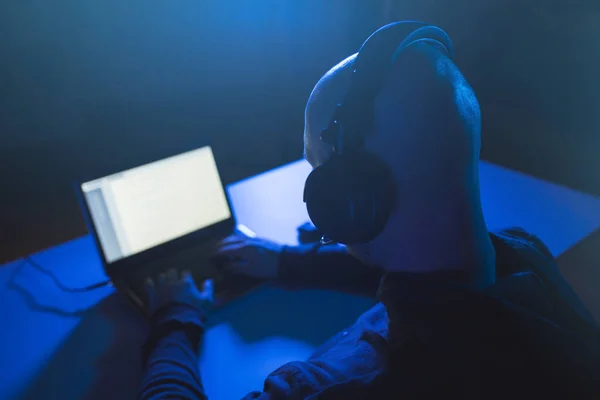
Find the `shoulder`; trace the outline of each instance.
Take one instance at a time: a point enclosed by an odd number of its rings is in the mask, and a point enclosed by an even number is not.
[[[564,284],[564,281],[552,254],[548,248],[538,236],[519,227],[511,227],[489,233],[496,252],[496,275],[498,279],[504,278],[511,275],[530,272],[533,273],[548,283],[552,282],[555,284]]]
[[[490,233],[496,252],[496,269],[498,278],[516,273],[529,272],[534,273],[543,283],[552,300],[557,319],[562,326],[576,326],[582,329],[580,318],[586,321],[586,325],[598,326],[593,317],[581,300],[562,274],[551,252],[539,237],[521,228],[513,227]]]
[[[517,250],[522,249],[535,251],[541,256],[550,260],[554,260],[553,254],[545,244],[538,236],[519,227],[512,227],[490,232],[494,245],[501,243]]]

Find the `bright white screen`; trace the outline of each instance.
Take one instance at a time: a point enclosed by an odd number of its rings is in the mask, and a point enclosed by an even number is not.
[[[82,184],[82,188],[107,261],[112,262],[135,254],[230,218],[231,214],[211,148],[205,147],[199,149],[125,171],[120,173]]]

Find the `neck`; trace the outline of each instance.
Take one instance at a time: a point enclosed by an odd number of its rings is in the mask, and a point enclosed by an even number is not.
[[[476,287],[483,288],[493,283],[495,278],[495,251],[488,232],[480,205],[477,200],[478,207],[474,207],[468,202],[456,202],[452,204],[444,198],[444,207],[428,207],[426,212],[414,210],[398,218],[403,221],[394,225],[402,227],[395,236],[394,245],[388,247],[388,251],[384,253],[380,265],[388,271],[419,273],[452,272],[465,272],[466,279]]]

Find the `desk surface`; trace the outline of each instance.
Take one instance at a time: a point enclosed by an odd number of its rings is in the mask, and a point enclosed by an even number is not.
[[[18,270],[19,261],[0,267],[0,318],[4,323],[0,338],[2,344],[0,398],[69,399],[89,398],[132,399],[140,379],[139,348],[147,332],[144,321],[111,287],[78,294],[63,293],[46,277],[28,266]],[[264,378],[275,368],[288,361],[307,358],[315,348],[333,334],[351,324],[359,314],[373,304],[373,300],[330,292],[316,291],[286,292],[275,288],[267,287],[247,295],[216,312],[207,331],[201,361],[203,381],[211,399],[235,399],[252,390],[261,389]],[[542,237],[555,256],[560,254],[600,227],[600,200],[580,193],[493,165],[481,162],[482,197],[487,223],[491,230],[511,226],[520,226]],[[250,227],[259,235],[288,244],[296,244],[296,227],[308,220],[302,200],[303,182],[310,169],[307,163],[300,161],[232,185],[229,190],[238,221]],[[83,237],[31,256],[41,265],[52,270],[63,284],[74,287],[87,285],[104,279],[99,258],[90,237]],[[229,378],[231,370],[237,371],[233,382]]]

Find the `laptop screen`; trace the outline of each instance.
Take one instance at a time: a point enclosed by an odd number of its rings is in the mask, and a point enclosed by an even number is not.
[[[81,188],[105,258],[108,263],[114,262],[231,218],[231,212],[211,148],[204,147],[198,149],[81,184]]]

